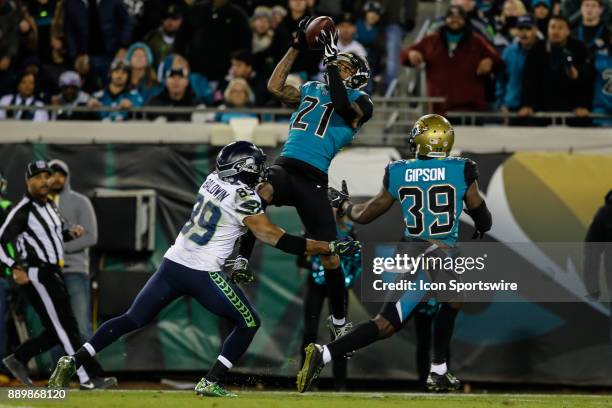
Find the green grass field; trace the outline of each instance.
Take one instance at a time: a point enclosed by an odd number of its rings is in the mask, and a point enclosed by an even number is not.
[[[301,394],[286,392],[240,392],[239,397],[230,399],[199,398],[189,391],[150,391],[118,390],[116,391],[97,391],[91,392],[71,391],[67,401],[60,402],[8,401],[4,392],[0,401],[0,407],[11,406],[52,407],[73,407],[96,408],[119,407],[125,408],[140,407],[154,408],[159,407],[179,408],[186,407],[243,408],[361,408],[366,407],[403,408],[490,408],[498,407],[543,408],[596,408],[612,407],[612,395],[564,395],[518,394],[465,394],[443,395],[391,393],[317,393]]]

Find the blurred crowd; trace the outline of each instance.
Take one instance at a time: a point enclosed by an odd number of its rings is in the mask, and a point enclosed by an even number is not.
[[[38,106],[49,103],[63,108],[57,111],[0,109],[0,118],[42,121],[49,120],[127,120],[135,117],[153,120],[191,120],[191,113],[137,115],[126,110],[133,106],[246,108],[279,106],[266,89],[266,83],[277,61],[284,55],[300,20],[307,16],[326,15],[334,17],[339,33],[339,49],[366,55],[373,73],[366,91],[381,95],[398,76],[401,65],[426,69],[427,95],[444,97],[446,101],[432,106],[437,113],[460,111],[509,111],[535,123],[534,112],[574,112],[578,119],[594,112],[612,114],[612,49],[610,31],[610,0],[452,0],[444,16],[427,21],[415,43],[402,50],[406,35],[415,27],[418,1],[409,0],[0,0],[0,105]],[[308,80],[322,78],[321,52],[312,52],[299,55],[288,81],[297,86]],[[203,120],[228,122],[232,117],[252,115],[221,110]],[[109,112],[84,112],[71,109],[76,106],[117,108]]]
[[[380,92],[399,74],[401,45],[405,35],[414,25],[417,3],[409,0],[353,1],[327,0],[38,0],[0,0],[0,96],[0,105],[58,105],[66,108],[52,113],[34,109],[20,111],[0,110],[0,118],[31,120],[126,120],[134,117],[126,108],[143,106],[176,107],[212,106],[230,108],[267,107],[279,106],[267,91],[267,81],[276,63],[286,52],[300,20],[308,16],[325,15],[333,17],[340,32],[339,49],[355,51],[368,56],[375,73],[368,90]],[[321,51],[299,55],[289,79],[296,87],[307,80],[321,78]],[[190,114],[147,114],[146,119],[189,120]],[[70,109],[76,106],[117,108],[110,112],[81,112]],[[228,121],[236,114],[230,111],[213,115],[209,120]]]
[[[577,118],[569,120],[578,125],[612,125],[612,121],[600,119],[593,122],[583,120],[592,112],[612,115],[612,48],[610,32],[610,0],[491,0],[452,0],[445,16],[428,23],[427,34],[402,52],[401,59],[404,66],[425,66],[428,96],[444,96],[446,102],[434,105],[434,110],[439,113],[457,111],[492,111],[515,112],[518,117],[513,120],[516,124],[538,125],[549,123],[546,119],[532,116],[537,112],[573,112]]]

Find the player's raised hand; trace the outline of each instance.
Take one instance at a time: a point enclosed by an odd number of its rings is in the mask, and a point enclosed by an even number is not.
[[[338,40],[338,31],[330,32],[326,30],[322,30],[319,36],[319,42],[324,45],[324,59],[323,61],[325,65],[335,62],[337,60],[338,50],[337,44]]]
[[[331,254],[343,256],[348,255],[352,255],[360,251],[362,246],[360,242],[353,239],[349,237],[346,237],[341,239],[333,241],[329,243],[329,249]]]
[[[290,46],[300,51],[308,49],[308,45],[307,44],[305,31],[308,24],[312,21],[313,17],[304,17],[298,24],[298,29],[293,33],[291,42]]]
[[[328,187],[328,199],[331,206],[339,211],[341,216],[343,213],[343,206],[344,202],[350,201],[350,198],[346,182],[347,181],[343,180],[341,190],[338,190],[332,187]]]
[[[236,284],[247,283],[253,282],[255,278],[252,272],[248,266],[248,259],[239,255],[234,259],[228,260],[225,265],[230,268],[231,268],[230,281]]]

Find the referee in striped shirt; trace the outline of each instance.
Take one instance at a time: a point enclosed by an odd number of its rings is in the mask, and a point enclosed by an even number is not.
[[[37,161],[29,164],[26,169],[27,192],[23,198],[9,213],[0,229],[0,261],[12,269],[13,279],[22,289],[43,323],[44,331],[20,345],[14,353],[6,357],[3,362],[15,377],[28,386],[33,386],[26,369],[26,365],[31,358],[58,344],[62,345],[66,353],[72,355],[82,342],[62,274],[64,251],[64,242],[80,237],[84,231],[81,226],[75,225],[69,228],[53,201],[48,199],[49,189],[49,178],[52,171],[45,161]],[[116,379],[102,377],[102,369],[94,360],[90,365],[82,367],[78,374],[82,389],[106,388],[116,383]],[[14,260],[3,250],[8,243],[13,243],[17,253]]]

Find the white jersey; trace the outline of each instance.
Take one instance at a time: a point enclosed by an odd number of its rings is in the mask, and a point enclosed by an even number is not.
[[[245,217],[263,213],[261,200],[254,190],[242,183],[231,183],[221,180],[216,173],[211,173],[199,189],[197,200],[194,206],[190,220],[184,226],[173,244],[165,254],[165,258],[190,268],[205,271],[220,271],[227,258],[232,252],[236,242],[248,230],[243,222]]]

